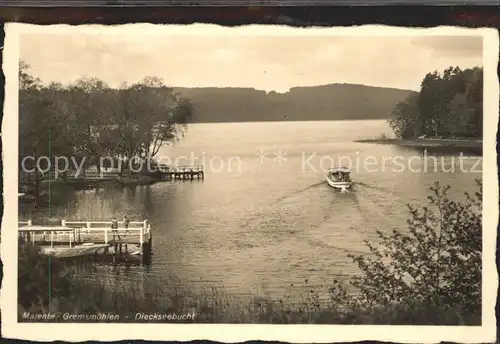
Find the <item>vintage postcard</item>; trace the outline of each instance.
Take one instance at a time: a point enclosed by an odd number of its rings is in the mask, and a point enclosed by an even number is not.
[[[1,297],[2,327],[4,337],[46,341],[118,340],[122,339],[246,341],[325,342],[372,340],[399,342],[494,342],[496,333],[494,308],[498,281],[495,264],[495,246],[498,221],[498,186],[495,145],[499,111],[498,63],[499,45],[497,30],[451,28],[415,29],[375,26],[344,28],[296,28],[281,26],[247,26],[232,28],[210,25],[41,26],[8,23],[4,51],[6,95],[2,127],[5,211],[1,231],[1,253],[5,275]]]

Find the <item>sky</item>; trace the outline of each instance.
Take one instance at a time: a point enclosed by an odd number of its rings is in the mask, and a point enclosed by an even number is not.
[[[66,84],[82,77],[98,77],[112,87],[117,87],[123,82],[134,83],[148,76],[159,76],[170,87],[249,87],[267,91],[287,92],[291,87],[321,85],[335,83],[349,83],[417,90],[426,73],[444,69],[451,65],[466,68],[482,65],[482,36],[423,36],[419,37],[399,36],[285,36],[241,36],[222,35],[218,36],[170,35],[141,36],[81,34],[76,35],[44,34],[30,34],[22,34],[20,41],[20,57],[32,67],[31,73],[46,83],[54,81]]]

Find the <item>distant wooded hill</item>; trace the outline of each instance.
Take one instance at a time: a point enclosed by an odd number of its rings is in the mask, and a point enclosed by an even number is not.
[[[218,122],[286,121],[327,120],[368,119],[388,119],[396,104],[402,101],[414,91],[352,84],[331,84],[322,86],[304,87],[296,87],[283,94],[272,92],[268,93],[251,88],[174,88],[180,95],[190,100],[194,110],[191,121],[195,123]]]

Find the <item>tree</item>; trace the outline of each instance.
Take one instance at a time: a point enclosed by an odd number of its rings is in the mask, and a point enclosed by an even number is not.
[[[31,76],[28,72],[30,67],[21,60],[19,68],[19,126],[20,124],[19,132],[20,156],[24,156],[32,154],[37,148],[39,145],[39,141],[43,140],[36,124],[37,119],[35,115],[37,109],[42,109],[45,107],[42,99],[38,95],[41,85],[39,80]]]
[[[189,116],[191,116],[192,108],[188,101],[179,98],[172,89],[165,86],[160,78],[149,77],[131,86],[123,85],[117,93],[113,119],[117,124],[113,132],[119,139],[116,152],[127,160],[137,157],[145,160],[150,159],[157,154],[161,146],[167,143],[175,142],[184,134]]]
[[[92,158],[96,160],[103,156],[110,155],[116,142],[111,135],[109,126],[112,122],[109,96],[111,93],[108,85],[96,78],[81,78],[71,85],[68,91],[71,96],[71,112],[69,115],[72,119],[72,127],[74,147],[74,154],[80,157]],[[91,163],[87,159],[86,163]]]
[[[29,66],[21,61],[19,70],[20,88],[20,158],[31,156],[35,159],[43,155],[51,158],[58,155],[72,156],[79,160],[85,159],[86,164],[94,164],[100,167],[100,158],[104,156],[116,158],[151,160],[165,143],[174,143],[182,137],[187,127],[187,123],[192,111],[192,105],[186,100],[181,98],[159,78],[150,77],[130,86],[124,84],[120,89],[112,89],[102,81],[96,78],[83,78],[67,86],[56,83],[44,85],[29,73]]]
[[[474,136],[475,132],[474,121],[474,110],[469,107],[465,93],[457,93],[447,106],[447,116],[443,120],[443,127],[448,135],[461,137]]]
[[[174,95],[173,102],[176,104],[168,110],[168,115],[162,115],[158,116],[156,124],[151,129],[148,138],[148,142],[145,143],[146,152],[148,157],[153,157],[158,153],[160,148],[166,143],[176,143],[184,134],[187,127],[187,123],[192,114],[193,109],[191,103],[185,99],[181,99]]]
[[[70,129],[69,125],[72,121],[68,114],[70,114],[68,92],[60,83],[52,83],[46,86],[41,84],[40,80],[31,76],[28,72],[30,67],[21,60],[19,72],[20,83],[19,98],[20,152],[21,156],[29,155],[38,156],[43,155],[47,156],[71,154],[72,138],[74,134]]]
[[[398,138],[409,138],[424,135],[439,137],[454,137],[458,136],[471,137],[482,137],[482,68],[467,69],[462,70],[458,67],[449,67],[441,73],[435,71],[426,75],[422,81],[419,95],[412,95],[403,102],[397,104],[388,121]]]
[[[442,114],[443,105],[442,98],[442,84],[440,84],[440,77],[439,72],[435,71],[427,74],[424,78],[421,85],[419,101],[419,107],[421,115],[422,123],[420,130],[421,134],[438,136],[439,128],[439,119]]]
[[[30,65],[25,62],[21,59],[19,62],[19,86],[20,90],[25,90],[35,88],[39,88],[41,83],[41,81],[37,78],[36,78],[29,74]]]
[[[483,68],[474,68],[472,71],[467,88],[465,92],[466,97],[468,106],[471,110],[473,115],[472,122],[472,127],[471,132],[473,136],[480,137],[483,135]]]
[[[387,121],[398,138],[409,138],[418,136],[420,124],[420,114],[418,105],[419,99],[419,94],[411,94],[402,102],[398,103],[391,114],[391,118]]]
[[[42,85],[39,79],[32,77],[29,73],[29,65],[21,61],[19,71],[20,88],[19,93],[19,157],[25,169],[20,168],[22,181],[34,186],[34,193],[38,196],[41,178],[40,173],[34,171],[35,163],[39,157],[43,156],[51,159],[56,155],[65,155],[71,151],[69,138],[71,134],[65,131],[66,106],[61,84],[51,84],[47,87]]]

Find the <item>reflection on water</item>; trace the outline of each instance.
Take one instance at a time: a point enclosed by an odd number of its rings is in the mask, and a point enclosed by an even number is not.
[[[166,149],[162,154],[176,157],[191,152],[208,157],[238,156],[241,168],[216,172],[207,170],[205,181],[166,182],[145,186],[68,192],[66,188],[54,185],[50,202],[40,205],[35,213],[27,207],[20,207],[21,217],[43,217],[85,220],[108,220],[115,216],[119,218],[126,214],[133,220],[149,219],[153,229],[153,260],[149,270],[138,267],[122,268],[100,267],[120,274],[119,280],[142,276],[163,278],[175,275],[182,281],[204,280],[222,284],[232,294],[256,293],[264,296],[275,297],[295,293],[307,278],[309,285],[326,285],[335,278],[342,279],[357,273],[357,268],[348,257],[348,253],[363,254],[367,252],[362,240],[375,240],[375,230],[389,231],[396,228],[406,229],[407,203],[423,204],[429,194],[428,188],[435,180],[451,185],[450,196],[458,196],[474,188],[474,180],[481,174],[460,172],[392,172],[394,161],[386,159],[375,172],[361,168],[353,171],[354,192],[343,194],[333,191],[324,181],[324,157],[348,156],[359,159],[401,156],[407,162],[416,152],[387,145],[362,144],[351,142],[360,136],[376,135],[386,128],[384,123],[370,121],[355,125],[344,121],[323,123],[239,124],[195,125],[180,146]],[[286,151],[286,160],[279,162],[272,159],[262,162],[256,160],[258,149]],[[315,155],[304,169],[304,156]],[[352,127],[359,128],[356,135],[352,134]],[[413,164],[417,167],[423,162],[417,161]],[[247,128],[255,126],[256,132]]]

